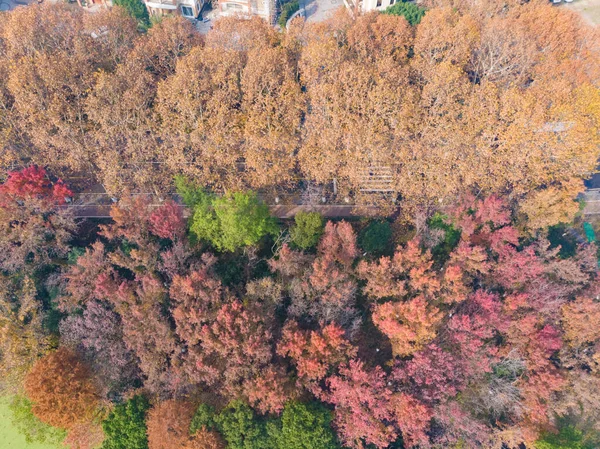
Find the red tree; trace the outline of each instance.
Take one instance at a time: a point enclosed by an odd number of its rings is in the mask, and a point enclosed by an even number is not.
[[[324,393],[324,399],[335,406],[335,418],[334,422],[343,443],[348,446],[355,448],[362,448],[364,443],[373,445],[379,448],[385,448],[397,438],[397,431],[391,423],[394,417],[391,399],[393,394],[388,387],[383,371],[378,367],[373,370],[366,370],[362,362],[352,359],[348,364],[341,367],[338,374],[327,379],[329,392]]]

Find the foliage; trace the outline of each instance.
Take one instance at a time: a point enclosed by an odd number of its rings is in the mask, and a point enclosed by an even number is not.
[[[247,405],[239,401],[234,401],[227,406],[216,418],[218,429],[225,439],[230,449],[270,449],[265,423],[257,418],[251,408]]]
[[[190,426],[189,432],[192,436],[198,431],[204,428],[205,429],[211,431],[216,428],[215,413],[214,408],[209,405],[205,404],[200,404],[196,410],[192,419]]]
[[[136,20],[140,27],[144,29],[150,26],[150,18],[148,12],[143,3],[139,0],[115,0],[115,5],[124,8],[131,17]]]
[[[559,433],[547,433],[539,440],[535,442],[535,449],[591,449],[595,446],[592,444],[586,444],[583,437],[583,432],[571,426],[566,425],[566,426],[561,427]]]
[[[35,363],[25,379],[24,386],[27,397],[32,403],[32,410],[35,416],[45,423],[57,428],[70,429],[74,424],[90,422],[99,404],[97,391],[94,385],[89,368],[80,361],[75,354],[65,348],[61,348],[56,351],[50,353],[39,360]]]
[[[45,170],[31,166],[17,172],[10,172],[4,184],[0,185],[0,269],[11,273],[28,270],[33,271],[60,258],[66,257],[69,251],[68,242],[76,228],[70,212],[58,207],[65,203],[65,198],[73,195],[60,179],[54,184],[49,181]]]
[[[402,0],[387,8],[382,13],[392,15],[399,16],[403,16],[410,24],[414,26],[419,24],[425,14],[426,10],[423,8],[413,3],[411,3],[405,0]]]
[[[295,224],[290,230],[290,237],[295,246],[305,250],[316,246],[323,232],[324,225],[322,216],[316,212],[299,212],[294,216]]]
[[[192,223],[190,229],[198,239],[208,241],[220,250],[234,251],[239,248],[257,244],[264,235],[276,233],[277,227],[275,220],[270,216],[268,207],[260,201],[255,193],[249,192],[235,192],[219,197],[210,197],[196,194],[197,201],[194,205]]]
[[[432,249],[432,254],[436,260],[445,261],[449,255],[454,250],[460,239],[461,232],[450,223],[447,222],[447,217],[437,212],[429,221],[429,226],[433,229],[437,229],[443,231],[443,240]]]
[[[314,252],[295,251],[285,244],[272,256],[267,245],[242,252],[213,255],[184,235],[182,218],[171,205],[156,209],[149,198],[124,196],[111,210],[112,221],[101,226],[98,241],[87,245],[73,264],[1,274],[0,293],[3,328],[1,354],[18,387],[20,374],[29,371],[24,384],[35,415],[68,428],[68,444],[88,448],[103,438],[95,419],[99,404],[112,411],[104,421],[105,449],[161,447],[263,449],[296,446],[350,447],[469,447],[532,446],[563,425],[555,416],[567,416],[586,441],[600,418],[600,404],[593,392],[600,388],[600,345],[597,264],[594,245],[577,246],[567,259],[541,234],[521,227],[521,210],[495,196],[465,196],[443,208],[429,223],[420,220],[418,236],[383,257],[361,256],[351,222],[327,222]],[[57,292],[61,309],[60,340],[47,333],[41,323],[51,300],[50,291]],[[439,241],[430,237],[439,217],[445,235],[454,234],[452,241],[443,242],[443,257],[433,255]],[[220,267],[236,264],[239,274],[228,286],[219,279]],[[206,405],[195,411],[185,400],[199,400],[225,408],[217,414]],[[141,390],[155,398],[152,409],[141,395],[122,402]],[[256,278],[258,264],[269,265],[273,274]]]
[[[0,336],[0,373],[2,377],[1,384],[3,390],[16,391],[20,390],[24,377],[37,359],[45,354],[51,347],[50,337],[43,326],[44,315],[42,305],[38,299],[34,280],[26,275],[22,279],[0,276],[0,325],[2,329]]]
[[[272,422],[269,428],[269,433],[271,436],[274,448],[283,449],[287,448],[292,449],[336,449],[340,447],[337,442],[336,437],[331,426],[332,418],[331,412],[321,405],[314,403],[305,404],[296,402],[290,402],[286,406],[282,414],[280,427]]]
[[[149,403],[146,398],[140,395],[136,395],[123,404],[117,405],[103,422],[102,425],[106,438],[101,449],[148,449],[148,439],[146,431],[146,414],[149,407]]]
[[[389,246],[392,235],[392,231],[388,222],[376,220],[369,223],[361,232],[359,236],[359,245],[365,252],[377,254],[384,252]]]
[[[298,0],[293,0],[283,4],[278,22],[278,23],[282,29],[285,29],[288,20],[294,13],[300,9],[300,6]]]
[[[62,430],[48,425],[44,423],[33,414],[32,409],[32,403],[26,397],[17,395],[13,397],[9,407],[12,413],[12,422],[19,432],[24,435],[28,444],[39,443],[58,444],[64,440],[66,432]]]
[[[149,449],[166,449],[183,447],[189,439],[190,423],[194,413],[193,407],[190,403],[174,400],[167,400],[157,404],[149,411],[147,419],[147,425],[148,445]]]

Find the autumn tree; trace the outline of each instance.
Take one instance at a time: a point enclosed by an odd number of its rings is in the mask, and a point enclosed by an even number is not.
[[[11,172],[6,180],[0,187],[0,224],[2,231],[0,242],[0,267],[7,272],[13,272],[21,270],[34,270],[45,264],[49,264],[53,259],[66,256],[69,249],[68,243],[76,227],[71,214],[67,211],[60,208],[72,194],[62,181],[50,182],[44,169],[31,166],[17,172]]]
[[[21,281],[2,276],[0,280],[0,320],[2,332],[0,334],[0,373],[2,374],[1,389],[11,391],[18,390],[24,378],[35,362],[51,348],[50,337],[43,325],[45,315],[42,309],[42,305],[36,297],[37,293],[33,279],[26,277]]]
[[[68,346],[80,353],[85,361],[92,367],[103,394],[108,397],[121,392],[131,386],[140,375],[134,353],[125,345],[122,326],[119,316],[105,304],[95,301],[90,301],[81,315],[72,315],[61,321],[60,326],[61,337],[63,345]]]
[[[174,400],[169,400],[156,404],[148,413],[147,421],[148,443],[149,449],[178,448],[184,448],[190,437],[189,433],[190,423],[194,414],[194,408],[190,403]]]
[[[32,408],[34,414],[42,421],[55,427],[69,429],[77,423],[91,421],[99,404],[97,390],[91,378],[91,373],[88,367],[79,360],[76,355],[67,349],[62,348],[45,356],[35,363],[25,379],[24,387],[28,398],[33,403]]]

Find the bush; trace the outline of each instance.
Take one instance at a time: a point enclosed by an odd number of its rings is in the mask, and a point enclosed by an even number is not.
[[[104,421],[102,425],[106,438],[101,449],[148,449],[148,442],[146,426],[146,414],[149,408],[149,403],[147,399],[140,395],[136,395],[125,403],[116,406],[115,408]]]
[[[283,5],[282,7],[280,16],[278,22],[281,28],[285,29],[287,22],[292,15],[300,9],[299,2],[298,0],[295,0],[290,2]]]
[[[403,16],[412,26],[419,24],[425,14],[425,9],[418,6],[412,3],[401,1],[389,7],[382,12],[386,14],[398,16]]]
[[[269,433],[273,442],[273,447],[280,449],[335,449],[339,448],[335,435],[331,427],[332,416],[330,411],[323,406],[317,403],[305,404],[293,402],[287,404],[283,412],[279,427],[274,424],[269,424]]]
[[[314,212],[301,212],[295,215],[295,225],[291,228],[290,233],[293,244],[302,249],[307,249],[315,246],[318,242],[323,232],[324,225],[322,216],[318,213]]]
[[[381,253],[388,249],[392,234],[391,227],[387,221],[373,221],[360,233],[359,240],[359,244],[363,250],[369,253]]]

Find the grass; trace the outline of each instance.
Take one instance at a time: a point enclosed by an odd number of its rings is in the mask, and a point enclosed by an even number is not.
[[[64,446],[60,445],[34,443],[30,444],[25,441],[25,437],[19,433],[12,423],[12,414],[9,408],[11,397],[4,396],[0,398],[0,449],[64,449]]]

